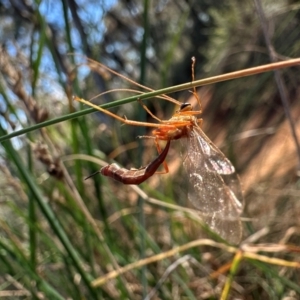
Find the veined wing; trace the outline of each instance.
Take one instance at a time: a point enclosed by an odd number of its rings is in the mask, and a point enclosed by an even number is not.
[[[188,198],[199,211],[205,215],[211,217],[217,214],[219,219],[224,212],[224,218],[236,220],[242,212],[243,206],[243,197],[239,179],[232,164],[225,156],[210,140],[199,127],[195,125],[189,137],[187,153],[183,164],[188,176]]]

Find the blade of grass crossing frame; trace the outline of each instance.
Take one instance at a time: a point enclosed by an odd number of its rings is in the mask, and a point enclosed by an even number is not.
[[[230,270],[230,272],[228,276],[223,289],[222,294],[220,299],[223,300],[224,300],[228,299],[229,295],[229,294],[234,277],[237,272],[238,268],[243,257],[243,253],[242,251],[238,251],[234,257]]]
[[[208,78],[182,84],[179,85],[161,89],[147,93],[132,96],[101,105],[102,108],[107,109],[118,106],[138,100],[138,99],[143,100],[155,97],[159,95],[171,93],[193,88],[194,87],[207,85],[215,83],[253,75],[271,71],[277,69],[286,68],[300,64],[300,58],[296,58],[290,60],[278,62],[278,63],[264,65],[243,70],[215,76]],[[89,108],[84,110],[73,113],[60,117],[42,122],[15,132],[1,136],[0,137],[0,142],[7,140],[11,138],[45,127],[68,120],[89,114],[98,111],[93,108]]]
[[[144,84],[146,80],[146,56],[149,28],[148,20],[149,16],[149,0],[144,0],[143,22],[144,32],[141,48],[141,53],[140,58],[141,56],[140,73],[140,80],[141,84]],[[142,227],[145,228],[144,201],[143,197],[139,197],[138,201],[139,213],[139,220]],[[146,270],[146,266],[143,266],[141,270],[141,280],[143,289],[142,293],[144,299],[147,294],[147,285]],[[140,247],[140,254],[141,258],[145,258],[145,239],[144,235],[140,231],[140,238],[141,242]],[[142,165],[142,159],[143,151],[142,146],[142,142],[139,138],[138,144],[139,142],[138,152],[139,150],[139,160],[137,164]],[[139,114],[142,122],[146,120],[146,112],[140,105],[139,110],[140,110]],[[139,131],[139,135],[145,135],[145,128],[140,126]]]
[[[21,158],[15,150],[10,142],[8,141],[1,143],[5,149],[7,154],[11,159],[14,163],[20,174],[24,182],[28,187],[28,188],[33,195],[39,206],[49,223],[49,224],[63,245],[69,256],[72,259],[77,270],[80,274],[85,284],[92,295],[96,296],[95,290],[90,286],[91,279],[87,273],[84,270],[82,266],[81,260],[69,240],[65,232],[61,226],[60,223],[52,210],[48,204],[43,198],[43,196],[39,188],[35,182],[32,175],[28,171],[23,162]],[[5,135],[6,133],[0,125],[0,134]]]

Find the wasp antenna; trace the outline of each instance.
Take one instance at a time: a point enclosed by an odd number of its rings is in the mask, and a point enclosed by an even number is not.
[[[192,83],[195,81],[195,70],[196,58],[193,56],[191,59],[192,63],[191,67]],[[196,87],[194,86],[193,88],[193,92],[192,92],[196,98],[200,108],[200,111],[202,111],[202,106],[201,101],[196,91]]]
[[[192,67],[191,65],[192,71],[192,82],[196,81],[195,80],[194,73],[196,72],[194,72],[196,60],[197,59],[193,56],[191,59],[192,63]]]

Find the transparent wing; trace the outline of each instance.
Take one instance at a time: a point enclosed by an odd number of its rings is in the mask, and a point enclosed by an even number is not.
[[[243,231],[242,230],[242,223],[240,218],[239,217],[231,218],[224,218],[224,212],[220,212],[222,213],[214,213],[210,216],[202,216],[201,214],[201,217],[206,224],[215,232],[225,240],[231,243],[236,244],[241,240]]]
[[[243,197],[239,179],[232,164],[225,156],[210,140],[199,127],[195,127],[189,136],[188,149],[183,164],[188,176],[188,198],[197,209],[213,222],[216,218],[220,220],[224,218],[231,221],[237,220],[243,209]],[[214,226],[208,223],[214,230]]]
[[[199,127],[194,127],[188,141],[188,149],[183,164],[188,176],[188,198],[197,209],[208,226],[223,238],[233,243],[238,243],[242,235],[242,227],[240,217],[243,207],[243,197],[239,178],[235,171],[235,169],[231,163],[219,149],[215,146]]]

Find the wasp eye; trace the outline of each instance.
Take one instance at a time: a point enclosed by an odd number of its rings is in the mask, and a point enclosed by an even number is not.
[[[180,106],[180,111],[191,111],[192,109],[192,107],[190,103],[182,103]]]

